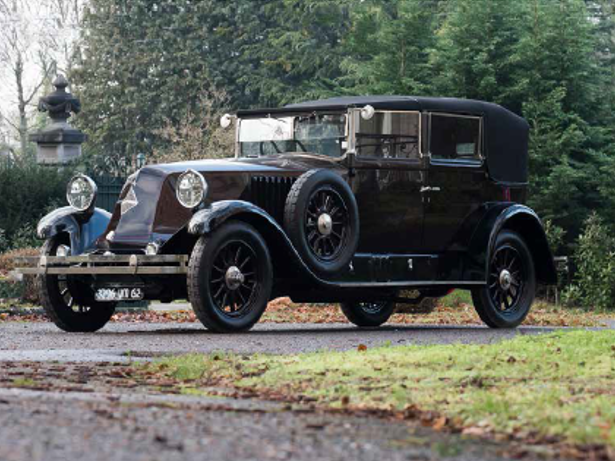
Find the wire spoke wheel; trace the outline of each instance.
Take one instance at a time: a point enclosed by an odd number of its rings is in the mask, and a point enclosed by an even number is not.
[[[393,314],[396,306],[395,302],[391,298],[396,295],[393,293],[386,293],[382,300],[351,301],[343,302],[340,305],[342,312],[350,322],[360,327],[377,327],[387,322]]]
[[[318,259],[327,261],[336,259],[347,243],[350,222],[348,210],[344,200],[338,192],[330,187],[324,187],[316,190],[311,196],[306,207],[305,226],[305,232],[309,248]]]
[[[377,302],[361,302],[357,304],[366,314],[370,315],[374,315],[378,314],[388,307],[390,303],[389,301],[381,301]]]
[[[226,333],[246,331],[250,329],[258,322],[265,310],[272,294],[273,280],[273,268],[266,242],[257,230],[249,224],[241,221],[229,221],[210,234],[200,237],[192,251],[187,275],[188,295],[196,315],[208,330],[219,333]]]
[[[519,301],[523,295],[525,275],[521,257],[517,249],[510,245],[505,245],[498,249],[492,259],[489,277],[489,294],[495,306],[504,314],[515,312],[519,306]]]
[[[84,297],[79,295],[79,288],[77,283],[69,278],[67,275],[59,275],[55,276],[49,276],[56,285],[56,289],[60,296],[65,308],[76,314],[85,314],[91,311],[91,306],[87,305],[80,298]],[[56,255],[54,251],[54,256]]]
[[[232,318],[242,317],[248,314],[253,304],[253,300],[256,295],[259,287],[257,257],[255,251],[247,242],[235,240],[228,242],[219,248],[214,257],[209,283],[210,289],[215,306],[224,316]]]
[[[81,280],[76,277],[63,274],[57,275],[44,274],[38,276],[37,281],[42,306],[50,319],[61,329],[68,332],[93,332],[99,330],[109,321],[115,310],[116,302],[102,303],[96,301],[93,289],[86,280]],[[46,241],[41,254],[52,256],[57,256],[59,246],[68,246],[69,241],[66,236],[57,236]]]

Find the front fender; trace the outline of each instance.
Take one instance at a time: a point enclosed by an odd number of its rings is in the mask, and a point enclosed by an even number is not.
[[[230,219],[238,219],[254,226],[261,234],[266,241],[278,268],[283,271],[297,269],[300,274],[317,283],[334,286],[334,284],[321,279],[306,265],[296,250],[293,244],[279,223],[263,209],[249,202],[237,200],[215,202],[209,207],[195,213],[187,227],[188,233],[197,236],[205,235],[214,231]]]
[[[41,220],[37,227],[37,233],[39,238],[44,239],[49,239],[59,234],[66,233],[69,235],[70,239],[72,255],[79,255],[93,248],[96,241],[105,231],[111,219],[111,214],[103,209],[95,208],[92,213],[85,214],[76,210],[72,207],[68,206],[56,210],[50,213]]]
[[[255,205],[249,202],[237,200],[229,200],[227,201],[219,201],[214,203],[208,208],[198,211],[191,219],[188,225],[188,233],[195,235],[204,235],[212,232],[229,219],[241,214],[248,214],[257,215],[267,221],[287,237],[279,225],[266,211]]]
[[[500,205],[491,208],[480,223],[472,239],[469,250],[476,268],[484,272],[486,278],[489,268],[489,262],[494,251],[498,235],[504,230],[511,230],[521,235],[527,244],[533,257],[538,282],[548,285],[557,284],[557,273],[553,257],[544,228],[540,219],[533,209],[523,205],[513,204],[504,208]]]

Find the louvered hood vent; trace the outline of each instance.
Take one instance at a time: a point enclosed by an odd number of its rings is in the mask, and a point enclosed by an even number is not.
[[[252,202],[269,213],[278,223],[283,224],[285,202],[292,186],[297,178],[285,177],[278,177],[256,176],[251,178],[251,194]]]

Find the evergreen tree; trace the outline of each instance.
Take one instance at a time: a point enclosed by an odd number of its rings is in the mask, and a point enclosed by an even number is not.
[[[340,43],[348,28],[349,20],[348,3],[356,3],[356,0],[283,0],[268,3],[263,9],[261,21],[258,25],[262,34],[260,38],[237,48],[240,54],[250,56],[256,59],[255,65],[239,78],[245,84],[248,91],[256,95],[260,105],[267,106],[277,106],[292,102],[333,95],[335,88],[335,79],[341,75],[340,64],[343,56]]]
[[[339,81],[342,89],[349,93],[360,94],[383,94],[426,95],[432,93],[432,73],[429,64],[429,53],[435,42],[435,29],[437,25],[439,2],[432,0],[395,0],[391,1],[371,0],[354,7],[352,15],[352,28],[346,36],[344,45],[346,57],[343,62],[345,74]]]
[[[521,112],[521,105],[513,90],[515,86],[514,72],[519,63],[515,58],[526,18],[524,14],[524,0],[507,1],[479,0],[448,0],[446,19],[438,32],[437,43],[431,55],[431,65],[433,66],[435,90],[442,95],[485,100],[501,104],[517,113]]]
[[[527,27],[517,50],[516,60],[520,63],[514,74],[517,85],[515,93],[523,105],[523,114],[532,126],[530,150],[531,193],[530,202],[542,216],[567,229],[570,240],[577,236],[584,221],[591,211],[602,208],[604,201],[600,193],[607,178],[601,172],[609,157],[608,140],[610,138],[603,114],[610,112],[608,98],[601,100],[600,95],[603,83],[599,66],[597,32],[583,0],[562,0],[556,1],[530,0],[526,3]]]

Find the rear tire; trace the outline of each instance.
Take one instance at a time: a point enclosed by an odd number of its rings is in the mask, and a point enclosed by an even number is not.
[[[61,329],[67,332],[94,332],[105,326],[115,312],[116,303],[102,303],[94,301],[94,294],[91,288],[85,284],[68,275],[50,275],[44,274],[37,276],[38,290],[42,306],[47,316]],[[47,240],[41,250],[41,254],[47,256],[55,256],[59,245],[70,245],[69,236],[59,235]]]
[[[265,242],[259,233],[251,226],[242,222],[229,222],[209,235],[201,237],[193,249],[189,264],[188,277],[188,295],[196,315],[205,327],[213,332],[225,333],[247,331],[256,324],[264,312],[270,299],[273,281],[273,272],[269,252]]]
[[[472,296],[475,308],[482,321],[491,328],[514,328],[520,325],[528,314],[535,298],[536,286],[535,268],[532,256],[523,238],[513,231],[503,231],[498,235],[489,266],[488,284],[472,290]]]
[[[356,302],[356,301],[341,303],[340,307],[343,313],[350,322],[360,327],[378,327],[387,322],[394,313],[396,305],[393,301],[384,300],[375,302]]]

